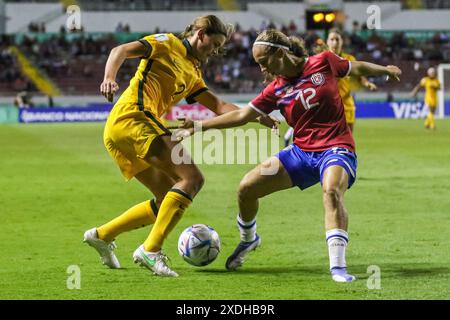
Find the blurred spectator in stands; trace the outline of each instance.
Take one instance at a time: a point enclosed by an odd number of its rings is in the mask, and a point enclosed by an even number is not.
[[[132,9],[132,11],[136,10],[136,5],[135,0],[128,0],[128,5],[131,11]],[[148,11],[149,10],[151,10],[151,3],[149,2],[148,6],[149,5]]]
[[[276,29],[276,27],[275,23],[271,20],[270,20],[268,25],[267,28],[270,29]]]
[[[40,30],[39,26],[38,24],[34,22],[30,22],[28,26],[28,31],[31,32],[39,32]]]
[[[96,85],[90,85],[90,81],[101,73],[109,51],[119,43],[114,33],[101,35],[94,40],[90,34],[82,34],[71,37],[66,36],[66,29],[62,25],[60,34],[42,40],[31,35],[24,35],[21,43],[15,43],[15,37],[0,36],[0,85],[12,95],[16,92],[27,90],[32,92],[36,90],[32,84],[21,75],[20,67],[7,47],[16,44],[22,52],[57,83],[62,84],[62,89],[81,94],[96,93]],[[344,39],[349,53],[355,54],[359,60],[373,61],[382,64],[394,64],[401,63],[405,64],[405,77],[401,83],[392,83],[386,84],[383,79],[376,79],[376,84],[382,88],[410,90],[411,82],[409,78],[407,64],[416,61],[428,65],[432,59],[434,64],[450,61],[450,42],[445,32],[437,32],[425,41],[419,37],[414,37],[405,32],[399,32],[393,35],[390,40],[377,34],[375,30],[370,30],[361,33],[359,22],[353,21],[351,33]],[[205,81],[221,93],[228,91],[246,93],[257,91],[262,85],[259,69],[252,57],[251,52],[252,45],[257,35],[257,29],[244,30],[238,25],[235,33],[226,47],[226,55],[220,58],[214,56],[204,68]],[[315,31],[311,30],[301,35],[305,41],[307,47],[311,48],[319,38]],[[292,19],[288,26],[283,28],[286,33],[294,32],[297,27]],[[130,76],[126,72],[118,75],[120,81],[128,82]],[[123,66],[134,70],[136,61],[130,61]],[[31,22],[30,29],[35,30],[36,24]],[[122,21],[122,31],[126,30],[127,26]],[[166,32],[157,28],[154,33]],[[66,78],[72,79],[69,83]]]
[[[14,99],[14,105],[19,108],[30,108],[34,107],[30,93],[26,91],[21,91],[23,92],[18,93]]]
[[[404,49],[408,47],[408,42],[405,36],[404,32],[398,32],[394,33],[390,41],[389,46],[387,49],[392,56],[395,60],[399,60],[403,58],[407,59],[406,58]],[[412,51],[411,53],[411,58],[412,56]]]
[[[41,22],[40,26],[39,24],[39,32],[41,32],[45,33],[46,31],[46,26],[44,22]]]
[[[394,97],[391,91],[388,91],[386,97],[386,102],[391,103],[389,102],[394,102]]]
[[[13,88],[15,91],[19,91],[26,90],[28,86],[26,79],[25,80],[22,76],[18,76],[14,81],[13,84]]]
[[[128,23],[124,26],[123,31],[124,32],[130,32],[130,27]]]
[[[124,31],[124,28],[122,22],[118,22],[120,23],[116,26],[115,31],[116,32],[118,32],[119,33]]]
[[[83,76],[87,78],[89,78],[93,76],[92,66],[88,65],[88,64],[83,67]]]
[[[367,23],[363,23],[361,26],[361,30],[364,31],[364,30],[368,30]]]
[[[383,52],[385,52],[385,43],[383,39],[378,35],[375,29],[374,28],[371,35],[367,40],[366,50],[371,53],[371,56],[375,63],[381,63],[381,61],[383,57]]]
[[[309,49],[309,48],[313,48],[316,44],[318,39],[320,39],[320,37],[316,34],[314,30],[307,30],[306,34],[302,36],[305,42],[305,47]]]
[[[448,42],[448,38],[447,35],[441,32],[437,32],[433,35],[432,42],[435,45],[439,45]]]
[[[259,30],[264,30],[268,28],[267,22],[264,20],[261,22],[260,28],[259,26]]]
[[[164,10],[169,11],[173,10],[172,9],[172,4],[170,0],[165,0],[164,3]]]
[[[81,25],[79,30],[75,25],[71,25],[68,31],[72,33],[84,33],[84,27],[85,26]]]
[[[394,51],[396,50],[400,50],[407,47],[408,45],[407,39],[406,38],[404,32],[397,32],[393,34],[393,35],[390,42],[390,45]]]
[[[49,108],[53,108],[54,106],[54,101],[52,96],[48,96],[48,106]]]
[[[295,20],[290,20],[289,26],[288,27],[289,31],[289,35],[295,35],[297,32],[297,26],[294,21]]]
[[[284,24],[283,23],[280,30],[283,34],[287,35],[291,34],[289,32],[288,26],[287,26]]]

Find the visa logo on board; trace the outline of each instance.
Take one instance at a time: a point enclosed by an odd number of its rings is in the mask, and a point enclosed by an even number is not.
[[[393,109],[393,111],[396,119],[416,119],[425,118],[428,112],[428,108],[421,102],[403,102],[399,103],[397,102],[393,102],[388,105]]]

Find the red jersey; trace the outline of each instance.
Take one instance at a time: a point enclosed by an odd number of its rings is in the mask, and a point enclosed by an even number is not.
[[[294,78],[279,76],[264,89],[261,94],[251,101],[249,105],[260,113],[267,114],[275,110],[279,110],[290,126],[294,128],[294,143],[303,150],[307,152],[322,151],[335,147],[343,147],[355,152],[355,144],[350,130],[346,123],[342,101],[339,94],[337,77],[346,77],[351,71],[351,62],[338,56],[330,51],[326,51],[306,59],[301,76]]]

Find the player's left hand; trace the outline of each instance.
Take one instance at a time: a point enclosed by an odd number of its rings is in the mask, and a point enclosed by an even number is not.
[[[257,118],[257,120],[258,122],[266,127],[274,129],[274,128],[278,128],[280,121],[276,118],[271,116],[263,115],[262,115]]]
[[[400,76],[402,73],[401,69],[396,66],[392,65],[389,65],[385,68],[387,68],[388,76],[389,76],[397,80],[398,81],[400,81]]]
[[[177,120],[181,122],[177,125],[167,126],[168,129],[187,129],[194,128],[194,122],[192,119],[186,118],[178,118]]]
[[[373,82],[369,82],[366,84],[366,88],[370,90],[371,91],[376,91],[378,89],[376,85],[377,84],[371,83]]]
[[[186,118],[178,118],[177,120],[181,122],[177,125],[169,126],[166,128],[170,129],[174,129],[173,134],[173,138],[174,136],[177,141],[182,141],[183,139],[188,137],[194,134],[194,129],[195,123],[192,119]]]

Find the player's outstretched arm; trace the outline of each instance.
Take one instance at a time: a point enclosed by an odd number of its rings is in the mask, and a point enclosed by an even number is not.
[[[239,107],[233,104],[225,102],[218,97],[213,93],[211,91],[207,90],[195,97],[195,100],[209,109],[218,115],[220,115],[239,109]]]
[[[103,96],[110,102],[112,102],[114,94],[120,89],[116,81],[116,77],[119,69],[123,63],[127,58],[134,58],[146,56],[150,54],[149,51],[151,48],[144,46],[140,41],[135,41],[133,42],[127,43],[116,47],[112,49],[108,58],[105,68],[105,72],[104,79],[100,87],[100,91]]]
[[[221,115],[233,111],[240,109],[239,107],[231,103],[226,102],[222,100],[209,90],[202,93],[195,97],[195,100],[205,106],[212,111],[218,115]],[[260,115],[255,119],[251,121],[257,122],[269,128],[276,126],[278,121],[274,118],[267,116]]]
[[[413,89],[410,94],[411,94],[412,97],[416,98],[417,96],[417,94],[421,87],[421,83],[418,83]]]
[[[362,61],[351,61],[351,68],[350,75],[359,77],[364,76],[381,76],[386,75],[400,81],[401,70],[396,66],[392,65],[384,66]]]
[[[235,110],[213,118],[201,121],[195,121],[188,119],[178,119],[183,121],[177,128],[189,130],[191,135],[193,133],[194,127],[202,130],[203,131],[210,129],[216,129],[229,128],[234,127],[241,126],[259,117],[261,115],[256,111],[249,107],[244,107],[244,108]],[[175,127],[169,127],[173,129]]]
[[[220,116],[205,120],[201,121],[202,130],[228,128],[240,126],[244,125],[251,121],[255,120],[261,115],[257,111],[247,105],[246,107],[224,114]]]

